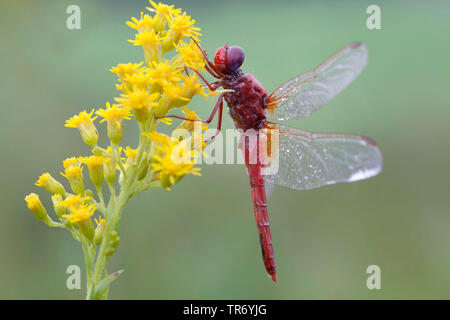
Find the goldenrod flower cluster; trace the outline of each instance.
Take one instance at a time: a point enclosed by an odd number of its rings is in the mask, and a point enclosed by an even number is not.
[[[36,194],[32,193],[25,198],[28,207],[38,219],[53,227],[61,227],[70,230],[74,238],[81,242],[85,256],[88,287],[88,298],[105,298],[107,290],[105,283],[110,284],[113,274],[109,275],[104,271],[109,257],[120,243],[119,224],[123,208],[130,198],[146,189],[153,187],[169,189],[187,174],[200,175],[200,169],[195,166],[197,157],[201,155],[204,148],[203,135],[206,125],[199,121],[184,120],[173,130],[171,136],[157,132],[158,124],[172,125],[172,119],[166,117],[169,111],[180,110],[186,119],[199,120],[198,115],[186,106],[196,94],[206,98],[213,94],[203,87],[194,71],[204,71],[205,65],[202,53],[193,40],[199,42],[200,32],[193,19],[178,8],[150,1],[149,13],[141,12],[139,19],[133,18],[126,24],[136,31],[135,38],[129,41],[134,45],[143,48],[145,61],[136,63],[121,63],[109,70],[118,77],[117,89],[119,93],[113,102],[106,102],[104,106],[89,111],[85,110],[67,120],[65,126],[78,129],[84,143],[91,148],[92,155],[70,157],[63,161],[61,175],[68,181],[69,190],[49,173],[41,175],[36,184],[51,193],[54,212],[58,218],[58,223],[52,220]],[[125,122],[134,119],[141,132],[136,146],[121,145]],[[105,147],[99,145],[99,133],[95,122],[98,117],[105,124],[109,140]],[[90,185],[94,186],[94,191],[89,189]],[[104,194],[105,189],[109,190],[108,195]],[[90,182],[86,178],[87,170]]]

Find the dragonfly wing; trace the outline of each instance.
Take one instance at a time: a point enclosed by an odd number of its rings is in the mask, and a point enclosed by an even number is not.
[[[273,175],[266,175],[265,178],[265,186],[266,198],[268,199],[271,197],[273,190],[275,186],[275,176]]]
[[[328,133],[313,133],[278,124],[273,130],[279,132],[278,170],[272,175],[264,177],[267,183],[275,183],[279,185],[299,190],[311,189],[341,182],[351,182],[366,179],[376,175],[381,171],[383,162],[381,153],[375,142],[368,138],[356,135]]]
[[[275,120],[286,120],[306,117],[311,113],[319,108],[345,88],[360,74],[367,64],[368,60],[368,51],[365,45],[359,42],[353,42],[344,47],[337,52],[320,65],[311,71],[298,76],[288,81],[276,89],[270,96],[267,107],[267,115]]]

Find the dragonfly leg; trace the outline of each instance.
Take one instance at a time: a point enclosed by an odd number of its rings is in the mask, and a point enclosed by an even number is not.
[[[205,67],[208,72],[214,77],[220,79],[223,77],[218,74],[217,75],[217,71],[213,71],[218,69],[215,69],[213,70],[207,63],[205,66]]]
[[[223,78],[223,73],[218,70],[217,69],[214,64],[214,63],[211,62],[208,57],[205,50],[202,49],[195,39],[191,37],[191,38],[197,46],[201,52],[207,64],[206,67],[207,71],[216,78]]]
[[[217,127],[216,132],[213,136],[205,140],[206,143],[212,140],[220,133],[222,124],[223,103],[223,92],[220,96],[218,101],[217,102],[215,109],[218,107],[219,114],[218,115],[218,123]]]
[[[197,70],[193,69],[192,69],[205,83],[208,87],[210,91],[215,91],[216,89],[222,85],[222,81],[218,81],[211,83],[208,82]]]
[[[195,119],[184,118],[184,117],[173,115],[168,115],[161,117],[157,117],[157,119],[168,118],[174,118],[187,121],[199,121],[203,123],[209,124],[213,119],[217,111],[219,110],[219,114],[221,118],[222,113],[223,103],[223,99],[224,93],[221,93],[219,97],[217,102],[212,112],[208,118],[207,120]],[[220,118],[220,122],[221,124],[221,120]]]
[[[206,121],[201,119],[191,119],[179,116],[173,115],[165,115],[167,116],[160,117],[156,117],[156,119],[170,118],[174,118],[182,120],[189,121],[197,122],[197,121],[201,122],[206,123]]]

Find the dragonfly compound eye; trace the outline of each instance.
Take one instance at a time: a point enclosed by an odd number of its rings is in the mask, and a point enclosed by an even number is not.
[[[227,69],[232,72],[236,71],[243,63],[245,56],[243,49],[237,46],[233,46],[228,48],[226,57],[226,61]]]
[[[245,56],[243,49],[237,46],[229,47],[225,45],[225,46],[218,48],[215,54],[214,61],[216,68],[221,72],[225,74],[229,74],[235,72],[242,64],[244,60]]]

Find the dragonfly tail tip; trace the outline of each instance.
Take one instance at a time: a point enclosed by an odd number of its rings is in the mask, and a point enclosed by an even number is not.
[[[275,271],[271,276],[271,278],[273,281],[274,282],[278,281],[277,280],[277,277]]]

